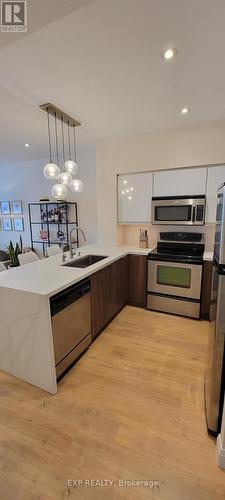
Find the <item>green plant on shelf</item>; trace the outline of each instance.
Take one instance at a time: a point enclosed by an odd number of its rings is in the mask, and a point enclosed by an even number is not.
[[[22,253],[23,249],[23,245],[21,235],[20,238],[20,242],[15,244],[15,247],[13,244],[11,240],[10,241],[8,248],[8,252],[10,257],[11,263],[11,267],[16,267],[20,266],[18,255]]]

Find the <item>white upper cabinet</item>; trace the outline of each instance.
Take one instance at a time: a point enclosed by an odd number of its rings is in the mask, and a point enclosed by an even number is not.
[[[206,192],[207,168],[188,168],[186,169],[178,169],[170,170],[166,171],[154,172],[153,187],[153,196],[167,196],[204,195]]]
[[[205,195],[206,193],[207,172],[207,168],[195,168],[191,169],[187,168],[188,169],[179,169],[179,174],[178,191],[179,195]]]
[[[118,175],[118,223],[151,223],[151,196],[177,196],[206,195],[206,222],[215,222],[216,212],[216,195],[218,187],[225,181],[225,165],[222,166],[166,170],[165,171],[127,174]]]
[[[152,186],[152,173],[150,172],[145,173],[123,174],[118,176],[118,223],[150,223],[151,219],[151,208]]]
[[[225,182],[225,165],[221,165],[223,166],[208,167],[208,178],[207,182],[206,203],[206,222],[216,222],[216,212],[217,194],[217,190],[220,185]]]
[[[153,177],[153,196],[172,196],[176,193],[177,195],[178,191],[178,170],[167,170],[169,171],[164,171],[154,172]]]

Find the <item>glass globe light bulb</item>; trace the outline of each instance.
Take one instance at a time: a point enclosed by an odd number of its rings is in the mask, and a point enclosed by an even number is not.
[[[62,200],[66,198],[67,194],[67,189],[65,185],[61,184],[55,184],[52,188],[52,194],[55,199],[59,199]]]
[[[78,179],[74,179],[70,184],[71,191],[75,193],[78,192],[82,192],[84,186],[82,181]]]
[[[64,166],[64,170],[68,173],[73,176],[74,174],[75,176],[78,171],[78,167],[75,161],[71,160],[67,160],[66,162],[65,160]]]
[[[72,176],[67,172],[63,172],[59,175],[58,179],[60,184],[62,184],[66,186],[70,186],[68,185],[70,184],[72,180]]]
[[[49,180],[53,180],[58,178],[60,173],[60,169],[56,164],[49,162],[51,163],[46,164],[43,171],[45,177]]]

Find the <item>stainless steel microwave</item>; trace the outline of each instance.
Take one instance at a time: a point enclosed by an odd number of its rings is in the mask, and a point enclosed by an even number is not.
[[[198,196],[156,197],[152,197],[152,224],[177,225],[205,225],[205,205],[206,201],[204,195],[196,195]]]

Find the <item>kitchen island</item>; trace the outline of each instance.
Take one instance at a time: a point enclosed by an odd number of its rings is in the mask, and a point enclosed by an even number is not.
[[[0,344],[0,370],[4,371],[53,394],[57,393],[57,381],[51,319],[50,300],[55,295],[128,255],[146,256],[151,249],[142,249],[129,247],[103,248],[96,245],[91,245],[80,248],[80,256],[73,259],[79,259],[89,254],[107,256],[102,261],[85,268],[66,267],[70,260],[68,252],[65,264],[63,264],[61,254],[0,273],[0,311],[1,321]]]

